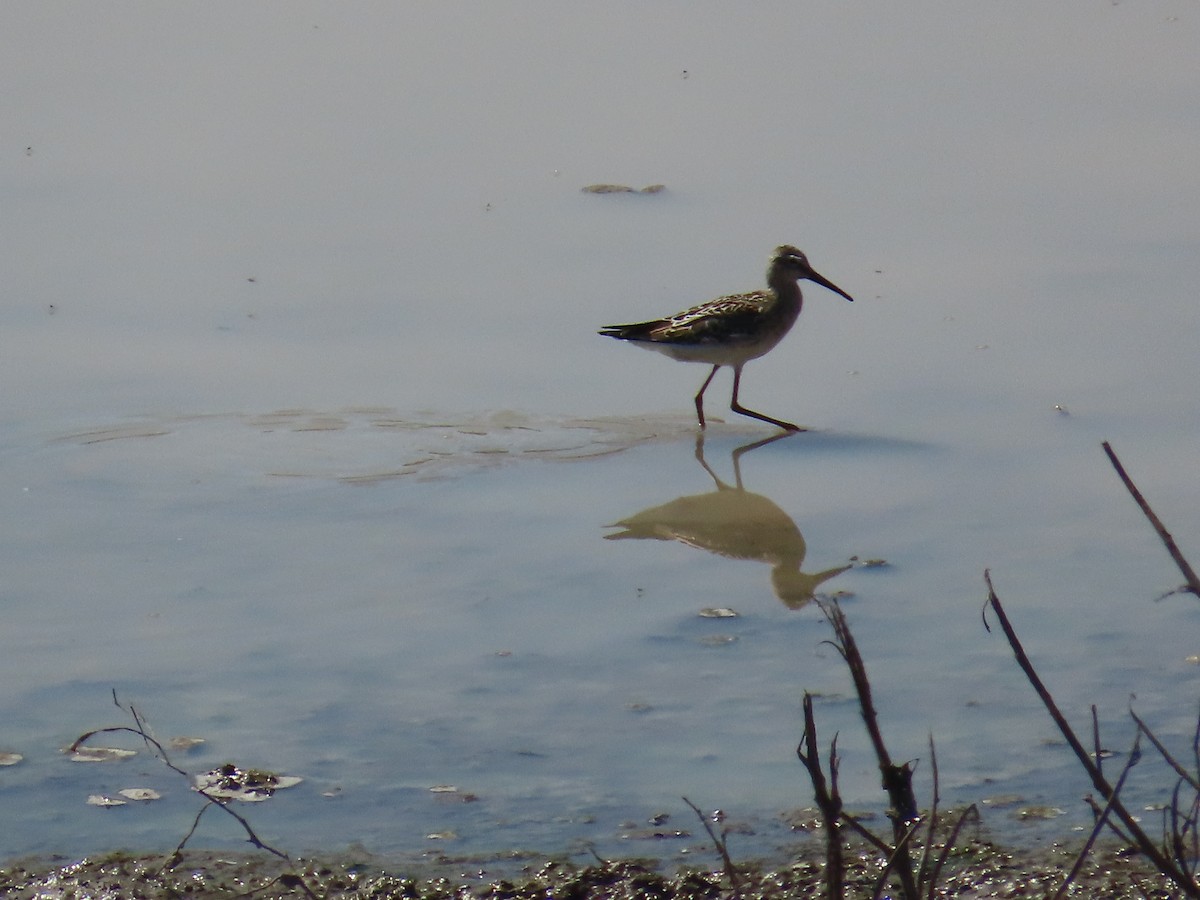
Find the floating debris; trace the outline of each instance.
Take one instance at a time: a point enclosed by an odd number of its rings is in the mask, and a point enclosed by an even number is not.
[[[1056,818],[1065,814],[1064,810],[1057,807],[1034,805],[1020,809],[1014,814],[1017,819],[1021,821],[1047,820]]]
[[[0,766],[10,766],[15,765],[22,761],[24,757],[20,754],[11,752],[0,752]]]
[[[105,808],[127,805],[127,801],[99,794],[93,794],[88,796],[86,803],[89,805]]]
[[[620,839],[625,840],[650,841],[688,839],[692,837],[691,832],[684,829],[654,828],[640,828],[640,827],[622,831],[619,835]]]
[[[458,837],[457,833],[451,830],[444,831],[430,833],[426,835],[426,839],[431,840],[456,840]]]
[[[888,567],[889,563],[885,560],[880,558],[870,558],[859,562],[859,567],[864,568],[881,568]]]
[[[703,618],[735,618],[740,615],[734,609],[723,607],[707,607],[700,610],[698,615]]]
[[[734,643],[738,640],[737,636],[731,635],[714,635],[701,638],[700,643],[706,646],[726,646]]]
[[[207,742],[202,738],[183,736],[172,737],[166,744],[171,749],[176,751],[185,753],[200,745]]]
[[[148,802],[160,799],[162,795],[158,792],[149,788],[128,788],[117,791],[121,796],[133,801],[144,802]]]
[[[73,762],[105,762],[126,759],[136,755],[136,751],[119,748],[82,746],[75,749],[70,758]]]
[[[612,184],[605,184],[594,184],[583,187],[581,191],[585,193],[601,194],[614,193],[629,193],[652,194],[660,193],[665,190],[665,185],[661,184],[654,184],[646,186],[639,190],[626,185]]]
[[[238,800],[242,802],[261,802],[272,796],[275,791],[293,786],[302,782],[303,778],[281,775],[264,770],[251,769],[243,770],[230,762],[216,769],[194,777],[194,788],[217,800]]]
[[[985,806],[996,808],[1005,808],[1015,806],[1025,801],[1024,797],[1018,794],[1004,794],[986,798],[981,801]]]
[[[476,794],[465,792],[460,792],[456,785],[445,784],[441,785],[435,785],[429,788],[430,792],[438,794],[448,800],[465,803],[471,803],[476,802],[480,799]]]

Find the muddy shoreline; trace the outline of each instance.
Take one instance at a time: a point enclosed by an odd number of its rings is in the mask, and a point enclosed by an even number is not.
[[[816,844],[785,864],[738,861],[736,887],[717,860],[695,860],[691,868],[653,858],[598,860],[585,866],[543,855],[515,853],[487,858],[432,856],[418,862],[383,861],[365,853],[323,858],[278,859],[267,854],[186,851],[173,864],[161,854],[113,853],[80,859],[24,859],[0,868],[0,898],[116,898],[252,896],[258,898],[311,897],[417,898],[424,900],[477,897],[539,898],[552,897],[771,898],[824,896],[824,858]],[[998,898],[1048,896],[1058,889],[1075,861],[1076,851],[1066,844],[1048,843],[1037,849],[1017,850],[976,838],[951,853],[937,879],[936,897]],[[1111,844],[1093,852],[1076,878],[1070,895],[1115,898],[1166,898],[1181,896],[1135,852]],[[866,847],[854,847],[845,877],[846,897],[871,896],[881,871],[881,862]]]

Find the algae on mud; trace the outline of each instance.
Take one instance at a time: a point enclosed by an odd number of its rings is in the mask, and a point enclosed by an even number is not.
[[[175,869],[163,869],[163,857],[111,854],[64,865],[61,861],[23,861],[0,870],[0,898],[93,897],[251,896],[271,900],[302,896],[420,900],[465,900],[469,898],[594,898],[598,900],[655,897],[665,900],[710,900],[737,897],[749,900],[823,896],[823,866],[818,855],[806,856],[780,868],[739,863],[739,889],[735,893],[724,873],[716,868],[671,869],[654,860],[609,860],[582,867],[532,855],[493,860],[443,857],[401,869],[367,856],[296,860],[289,863],[265,856],[190,852]],[[1055,842],[1035,851],[1018,852],[978,839],[956,853],[933,897],[1011,898],[1045,895],[1059,887],[1073,860],[1073,851]],[[1074,893],[1117,900],[1167,899],[1174,895],[1136,854],[1110,847],[1097,854],[1076,880]],[[865,846],[850,853],[845,882],[852,896],[869,896],[882,865]]]

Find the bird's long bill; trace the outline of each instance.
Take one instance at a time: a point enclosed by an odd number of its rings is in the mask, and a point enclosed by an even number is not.
[[[834,292],[839,294],[849,301],[853,301],[853,297],[824,277],[814,271],[808,275],[808,279]]]

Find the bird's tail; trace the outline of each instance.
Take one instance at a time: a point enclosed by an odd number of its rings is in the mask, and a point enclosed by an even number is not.
[[[654,330],[663,324],[659,321],[621,325],[605,326],[597,334],[623,340],[644,340],[649,338]]]

